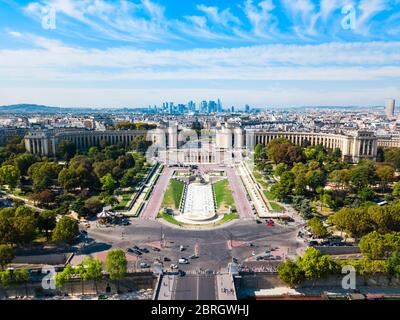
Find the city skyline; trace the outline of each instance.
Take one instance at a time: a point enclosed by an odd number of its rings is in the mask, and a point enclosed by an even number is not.
[[[370,106],[383,105],[388,98],[399,99],[399,58],[397,54],[400,48],[398,23],[400,2],[396,0],[350,1],[269,0],[265,1],[200,1],[182,4],[175,1],[74,1],[64,0],[35,2],[2,0],[0,47],[0,105],[27,103],[62,106],[99,107],[141,107],[152,105],[157,101],[198,101],[221,98],[226,106],[278,107],[305,106]],[[357,23],[350,30],[343,27],[343,20],[352,12],[344,5],[352,3]],[[42,23],[49,13],[54,7],[56,20],[53,27],[51,19]]]

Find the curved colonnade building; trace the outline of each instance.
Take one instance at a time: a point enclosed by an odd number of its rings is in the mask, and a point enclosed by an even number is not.
[[[272,140],[278,138],[285,138],[297,145],[316,145],[320,144],[329,149],[339,148],[342,153],[343,160],[356,163],[363,159],[376,159],[378,146],[400,148],[400,138],[378,137],[371,131],[359,131],[346,134],[339,134],[315,132],[293,132],[271,131],[261,128],[244,128],[234,123],[225,123],[215,130],[207,131],[201,143],[187,142],[195,138],[192,129],[178,129],[178,123],[160,126],[152,131],[138,130],[105,131],[79,130],[58,131],[53,130],[43,131],[32,131],[25,136],[25,144],[27,152],[49,156],[55,156],[57,144],[63,140],[73,141],[79,150],[85,150],[92,146],[100,145],[101,140],[107,140],[110,144],[121,143],[127,147],[136,136],[146,136],[153,144],[152,149],[158,151],[157,155],[161,161],[173,161],[179,163],[223,163],[236,157],[238,162],[243,157],[252,152],[257,144],[267,145]]]
[[[99,146],[101,141],[104,140],[111,144],[122,143],[125,147],[129,146],[133,139],[138,136],[142,136],[146,135],[146,130],[128,130],[120,131],[116,130],[104,131],[82,130],[69,130],[67,131],[33,131],[27,134],[24,139],[27,152],[48,156],[52,156],[56,155],[57,144],[63,140],[69,140],[75,143],[78,150],[85,150],[93,146]]]

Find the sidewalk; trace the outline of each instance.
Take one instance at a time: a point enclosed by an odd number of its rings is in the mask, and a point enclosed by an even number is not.
[[[216,277],[217,285],[217,290],[218,300],[237,300],[235,287],[234,284],[233,278],[228,272],[228,270],[224,269],[219,275],[218,273]]]
[[[157,297],[156,300],[172,300],[172,294],[175,280],[175,276],[171,275],[163,275],[162,281],[161,283],[159,292]]]

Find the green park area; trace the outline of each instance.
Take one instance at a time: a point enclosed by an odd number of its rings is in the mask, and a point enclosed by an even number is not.
[[[219,209],[226,209],[230,207],[234,208],[234,200],[232,194],[232,192],[229,186],[229,182],[226,178],[222,180],[217,182],[213,184],[213,188],[214,190],[217,207]]]
[[[161,207],[164,208],[169,208],[174,210],[178,210],[181,201],[182,195],[184,188],[184,183],[180,181],[175,179],[171,179],[167,190],[164,196],[164,198]]]

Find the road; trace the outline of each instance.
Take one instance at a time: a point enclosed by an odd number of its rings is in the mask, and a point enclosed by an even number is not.
[[[164,194],[168,187],[169,181],[171,178],[174,171],[172,168],[165,167],[155,187],[154,188],[151,196],[147,203],[147,204],[139,218],[142,219],[156,219],[157,215],[160,210]]]
[[[183,277],[178,277],[176,280],[173,291],[172,298],[174,300],[216,300],[216,284],[214,275],[186,275]]]
[[[302,244],[297,241],[296,237],[298,228],[294,226],[281,226],[267,227],[263,224],[257,224],[251,220],[237,220],[226,226],[215,229],[201,230],[181,229],[167,226],[158,221],[134,219],[131,225],[105,228],[96,228],[94,224],[88,231],[88,236],[97,242],[125,249],[135,245],[149,247],[156,244],[160,244],[161,232],[164,236],[164,245],[159,253],[152,250],[140,257],[151,263],[157,258],[169,257],[171,261],[164,264],[167,268],[172,263],[176,263],[179,258],[188,257],[196,252],[200,257],[196,259],[190,259],[190,264],[181,267],[184,271],[209,270],[217,271],[226,267],[234,256],[243,262],[254,254],[259,254],[265,251],[270,246],[285,248],[289,248],[290,252],[295,252]],[[227,246],[230,239],[243,244],[232,248]],[[186,248],[182,253],[179,249],[181,244]],[[254,246],[250,247],[251,242]]]

